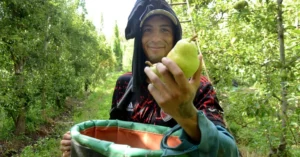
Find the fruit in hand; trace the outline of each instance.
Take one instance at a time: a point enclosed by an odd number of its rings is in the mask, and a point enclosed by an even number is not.
[[[150,63],[152,62],[146,61],[146,64],[149,65],[151,70],[161,79],[162,79],[162,78],[159,72],[157,71],[156,66],[157,64],[156,63],[154,64]]]
[[[167,58],[171,59],[172,60],[178,65],[183,72],[186,78],[188,78],[192,77],[197,70],[199,66],[198,52],[197,49],[196,44],[192,41],[195,40],[196,36],[191,39],[183,39],[178,41],[172,50],[168,53]]]
[[[198,53],[196,45],[193,41],[195,40],[197,36],[192,37],[194,38],[188,39],[183,39],[179,40],[173,48],[168,54],[166,57],[170,59],[176,63],[180,68],[183,72],[186,78],[188,78],[192,77],[197,70],[199,66],[200,62],[198,58]],[[159,73],[156,68],[156,64],[153,64],[153,65],[148,61],[146,61],[146,64],[150,65],[151,70],[155,73],[160,77],[161,77]]]

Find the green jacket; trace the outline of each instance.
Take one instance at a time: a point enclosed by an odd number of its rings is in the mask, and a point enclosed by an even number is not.
[[[234,139],[232,135],[224,128],[218,125],[214,125],[211,121],[206,118],[202,111],[198,111],[198,118],[199,128],[201,132],[201,138],[200,143],[196,144],[192,141],[190,139],[186,132],[178,125],[177,125],[166,135],[162,141],[161,146],[163,152],[162,156],[179,156],[202,157],[238,157],[239,155],[238,149]],[[170,134],[178,129],[182,130],[181,131],[180,139],[182,143],[174,148],[168,147],[166,144],[166,140]]]

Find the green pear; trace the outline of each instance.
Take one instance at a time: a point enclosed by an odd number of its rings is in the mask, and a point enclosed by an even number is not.
[[[183,39],[179,40],[173,48],[168,54],[166,57],[170,59],[176,63],[183,72],[186,78],[188,78],[192,77],[197,70],[199,66],[200,62],[198,58],[198,53],[196,45],[193,41],[194,39],[195,41],[196,36],[192,37],[194,38],[188,39]],[[161,75],[156,68],[156,64],[152,64],[152,63],[148,61],[144,62],[151,67],[149,68],[161,79],[162,79]]]
[[[157,64],[155,64],[157,63],[153,64],[148,61],[146,61],[146,64],[149,65],[151,70],[161,79],[162,79],[161,75],[158,71],[156,67]]]
[[[188,78],[192,77],[197,70],[199,66],[200,62],[198,58],[198,53],[196,45],[192,40],[193,38],[191,39],[183,39],[179,40],[170,52],[168,53],[167,58],[168,58],[174,61],[180,68],[183,72],[186,78]]]
[[[241,1],[236,2],[233,7],[235,9],[239,11],[243,9],[247,6],[248,6],[248,2],[244,0],[239,0]]]

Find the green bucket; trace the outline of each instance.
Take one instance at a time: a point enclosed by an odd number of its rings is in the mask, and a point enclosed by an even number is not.
[[[72,146],[71,157],[139,157],[157,157],[163,155],[163,150],[160,149],[161,142],[165,135],[170,129],[169,127],[138,123],[116,120],[92,120],[77,124],[71,128]],[[171,147],[175,147],[181,143],[179,139],[180,131],[177,131],[167,138],[166,144]]]

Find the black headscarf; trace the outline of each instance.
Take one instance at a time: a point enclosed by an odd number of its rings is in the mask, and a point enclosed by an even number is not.
[[[178,24],[174,26],[174,43],[177,43],[182,37],[182,31],[181,26],[177,17],[175,13],[172,9],[170,5],[164,0],[137,0],[128,18],[128,22],[125,31],[125,36],[127,40],[130,39],[134,38],[134,51],[132,61],[133,84],[133,91],[139,93],[139,89],[142,84],[145,83],[146,79],[146,74],[144,73],[144,69],[146,66],[145,62],[147,58],[143,50],[142,43],[142,32],[140,26],[141,21],[146,14],[153,10],[158,9],[162,9],[169,12],[170,13],[176,18]]]

